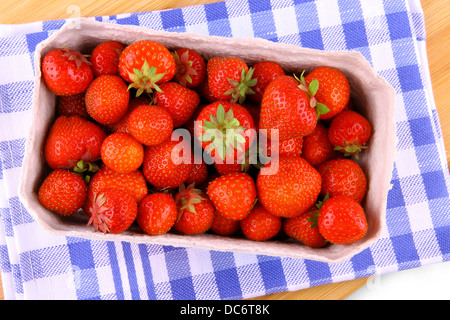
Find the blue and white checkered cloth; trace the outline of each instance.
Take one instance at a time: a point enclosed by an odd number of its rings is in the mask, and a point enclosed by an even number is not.
[[[425,47],[424,17],[419,0],[374,0],[366,1],[344,0],[231,0],[224,2],[163,11],[94,18],[114,23],[146,26],[153,29],[230,37],[255,37],[324,50],[356,50],[363,54],[378,74],[382,76],[395,88],[397,94],[396,119],[398,144],[387,207],[387,227],[379,241],[347,261],[336,264],[296,259],[122,242],[92,241],[46,234],[25,209],[18,198],[18,185],[32,101],[33,77],[33,55],[36,45],[61,27],[66,21],[62,20],[0,26],[0,154],[0,270],[6,299],[240,299],[382,274],[450,260],[450,223],[449,174],[439,121],[432,93]]]

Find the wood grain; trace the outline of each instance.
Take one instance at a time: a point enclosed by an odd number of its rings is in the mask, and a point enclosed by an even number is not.
[[[51,1],[33,0],[23,1],[3,0],[0,4],[0,24],[14,24],[48,20],[63,19],[80,16],[84,17],[110,15],[125,13],[151,11],[209,3],[218,2],[221,0],[154,0],[150,1],[132,0],[111,1],[107,0],[90,1],[84,0],[65,0]],[[425,22],[427,33],[427,52],[435,101],[440,119],[444,141],[447,150],[450,150],[450,109],[448,105],[450,98],[448,83],[450,83],[450,61],[447,55],[447,50],[450,45],[450,12],[447,7],[448,2],[439,0],[421,0],[425,16]],[[344,299],[367,283],[368,278],[354,280],[319,286],[302,290],[290,292],[285,292],[258,297],[257,299],[278,300],[335,300]],[[3,299],[3,293],[0,280],[0,299]],[[450,153],[447,151],[447,160],[450,161]]]

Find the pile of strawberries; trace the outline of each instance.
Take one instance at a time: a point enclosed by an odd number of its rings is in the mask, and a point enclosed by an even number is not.
[[[270,240],[297,241],[311,247],[323,247],[330,243],[345,244],[360,240],[367,232],[367,220],[362,206],[367,190],[367,177],[357,161],[358,154],[366,149],[372,133],[371,125],[352,105],[349,82],[345,75],[335,68],[320,66],[300,75],[287,74],[280,65],[272,61],[261,61],[250,66],[238,57],[204,59],[195,50],[184,48],[170,50],[161,44],[143,39],[127,46],[115,41],[102,42],[86,55],[65,47],[49,51],[42,60],[42,74],[47,88],[57,96],[56,119],[51,125],[44,147],[45,160],[51,170],[39,189],[39,200],[44,207],[63,216],[70,216],[83,209],[95,231],[120,234],[136,223],[144,233],[153,236],[169,232],[186,235],[212,233],[223,236],[240,236],[256,241]]]

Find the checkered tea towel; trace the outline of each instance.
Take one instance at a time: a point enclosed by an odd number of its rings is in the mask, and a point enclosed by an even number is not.
[[[223,2],[161,11],[92,18],[100,21],[145,26],[153,29],[177,32],[189,32],[227,37],[255,37],[323,50],[355,50],[361,52],[377,73],[386,79],[396,90],[397,151],[387,205],[387,227],[380,240],[367,249],[344,262],[335,264],[296,259],[123,242],[96,241],[46,234],[24,208],[18,197],[18,183],[30,119],[33,85],[33,54],[37,44],[48,37],[67,21],[62,20],[0,26],[0,266],[5,298],[11,299],[236,299],[255,297],[270,293],[301,289],[319,285],[381,274],[450,260],[450,223],[449,174],[439,121],[433,98],[425,48],[424,16],[419,0],[230,0]]]

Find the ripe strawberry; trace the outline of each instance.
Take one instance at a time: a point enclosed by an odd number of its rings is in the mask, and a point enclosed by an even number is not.
[[[226,236],[230,236],[236,234],[240,229],[240,220],[232,220],[224,216],[217,212],[217,210],[216,209],[214,217],[213,222],[210,229],[213,232],[218,235]]]
[[[61,115],[68,116],[77,115],[85,119],[91,119],[87,111],[85,101],[85,92],[73,95],[58,96],[57,104],[56,108],[57,116],[63,116]]]
[[[322,178],[321,196],[325,196],[327,193],[331,197],[342,195],[345,195],[351,197],[358,202],[361,203],[365,196],[367,191],[367,179],[364,172],[358,163],[350,159],[336,159],[325,162],[318,167],[317,170],[320,174]]]
[[[249,165],[245,163],[213,163],[213,165],[217,172],[221,175],[226,175],[232,173],[243,172],[247,172],[249,167]]]
[[[195,110],[190,118],[183,126],[184,129],[188,130],[189,133],[193,140],[194,140],[193,143],[198,143],[197,139],[195,137],[194,126],[196,119],[197,121],[198,116],[205,106],[204,104],[199,104],[197,108]]]
[[[318,221],[319,231],[328,242],[335,244],[347,244],[355,242],[363,238],[367,231],[368,226],[364,210],[358,202],[347,196],[335,196],[337,197],[332,197],[325,201],[321,207]]]
[[[323,247],[328,244],[324,237],[320,234],[318,225],[317,221],[320,210],[314,205],[296,217],[285,219],[283,223],[283,229],[288,236],[297,240],[301,242],[307,246],[313,248],[318,248]]]
[[[80,209],[84,203],[86,198],[86,186],[84,180],[77,174],[62,169],[58,169],[51,172],[45,179],[39,189],[38,194],[39,201],[44,207],[61,215],[66,216],[70,216]]]
[[[140,203],[136,220],[141,229],[148,234],[153,236],[167,233],[173,226],[177,218],[178,213],[175,201],[168,193],[153,193],[144,198],[141,203]]]
[[[125,191],[114,188],[107,188],[94,195],[94,200],[86,213],[90,216],[87,226],[93,225],[95,231],[99,231],[105,233],[119,234],[124,232],[129,228],[136,218],[138,209],[137,203],[135,199],[132,195]]]
[[[175,197],[178,210],[178,217],[176,222],[174,225],[174,229],[184,234],[200,234],[209,230],[213,221],[215,209],[213,204],[207,195],[203,194],[201,190],[194,188],[194,183],[185,188],[183,183]]]
[[[85,98],[87,111],[94,120],[102,124],[107,125],[117,122],[126,114],[130,96],[129,92],[125,83],[119,76],[107,75],[102,75],[94,80],[87,89]]]
[[[155,187],[160,189],[175,188],[177,187],[187,180],[192,170],[192,166],[191,155],[187,153],[190,148],[189,142],[183,141],[179,142],[168,139],[158,145],[146,147],[144,152],[143,171],[144,175],[149,183]]]
[[[185,48],[182,48],[174,51],[173,56],[175,61],[176,67],[176,71],[173,79],[178,83],[188,88],[193,88],[197,87],[202,83],[206,76],[206,64],[203,58],[194,50]]]
[[[115,188],[131,194],[135,199],[138,204],[142,201],[142,199],[148,195],[148,190],[146,180],[142,172],[138,170],[125,174],[114,171],[105,165],[103,164],[90,180],[88,185],[87,196],[87,201],[88,205],[83,207],[86,211],[94,199],[94,195],[106,188]]]
[[[196,86],[196,90],[199,94],[202,99],[208,103],[212,103],[220,100],[221,99],[217,99],[211,92],[208,83],[207,78],[206,76],[204,80],[197,88]]]
[[[275,215],[288,218],[293,217],[303,212],[314,204],[320,192],[321,184],[321,178],[319,173],[305,160],[300,157],[284,156],[280,156],[279,159],[275,159],[263,166],[258,174],[256,184],[258,192],[258,198],[262,205],[270,212]]]
[[[270,239],[277,235],[281,229],[282,225],[282,221],[280,217],[274,215],[267,211],[260,203],[256,203],[255,205],[248,215],[243,219],[240,222],[241,229],[245,237],[251,240],[258,241],[265,241]]]
[[[151,93],[154,90],[159,91],[159,85],[172,79],[175,73],[176,64],[173,57],[168,49],[161,44],[150,40],[141,40],[131,44],[124,49],[119,60],[119,68],[120,74],[124,80],[130,83],[129,88],[133,88],[137,89],[136,96],[140,96],[143,92]]]
[[[341,154],[333,149],[328,137],[328,128],[324,126],[321,122],[318,122],[313,132],[309,135],[304,137],[303,146],[302,157],[310,163],[313,167],[317,167],[326,161],[342,157]]]
[[[119,173],[130,173],[138,169],[142,165],[144,154],[144,146],[129,134],[122,132],[117,132],[106,137],[101,146],[101,157],[104,164],[113,170]]]
[[[164,109],[157,106],[143,105],[136,108],[130,115],[128,119],[128,127],[131,134],[138,141],[147,146],[157,145],[166,140],[171,136],[173,129],[173,120],[169,113]]]
[[[87,60],[80,52],[66,48],[50,50],[44,57],[42,63],[42,74],[47,88],[53,93],[57,95],[74,95],[85,91],[93,79],[93,72]]]
[[[163,92],[155,92],[154,97],[154,104],[166,110],[171,116],[173,120],[173,127],[176,128],[180,127],[186,123],[190,118],[198,106],[200,101],[200,97],[196,91],[187,88],[175,82],[168,82],[161,85],[160,88]]]
[[[124,48],[122,44],[116,41],[107,41],[101,43],[94,48],[91,55],[90,60],[94,75],[97,77],[103,75],[114,75],[119,76],[119,58]]]
[[[138,107],[142,105],[149,105],[153,102],[152,101],[149,97],[143,96],[142,96],[135,98],[131,98],[129,101],[127,111],[126,113],[119,121],[108,126],[112,131],[113,132],[123,132],[131,134],[128,124],[128,120],[132,112],[133,111]]]
[[[317,117],[314,109],[310,107],[310,103],[309,98],[306,93],[299,88],[299,84],[292,76],[280,76],[271,82],[265,90],[261,104],[260,123],[259,122],[260,129],[266,129],[268,138],[273,140],[285,140],[305,136],[311,133],[315,128],[317,121]],[[273,134],[272,129],[278,129],[278,139]]]
[[[207,193],[219,213],[228,218],[234,220],[241,220],[246,217],[252,208],[256,199],[256,190],[254,181],[247,173],[233,173],[227,175],[221,176],[210,182],[207,188]]]
[[[372,129],[368,120],[358,113],[351,110],[344,110],[332,120],[328,133],[329,140],[334,147],[334,149],[344,153],[345,156],[354,155],[358,159],[358,153],[367,148],[367,143],[372,135]]]
[[[249,69],[246,63],[238,58],[223,58],[215,57],[207,61],[207,72],[208,86],[211,93],[217,100],[228,101],[242,104],[245,100],[247,94],[252,94],[255,92],[250,88],[255,85],[257,81],[256,79],[252,79],[253,69]]]
[[[261,61],[252,66],[254,70],[252,78],[257,80],[256,84],[251,88],[255,93],[248,96],[250,100],[259,104],[261,103],[264,92],[269,83],[278,77],[285,75],[285,73],[281,66],[277,63],[272,61]]]
[[[256,132],[254,128],[253,118],[245,108],[235,103],[224,101],[218,101],[204,107],[200,113],[194,126],[195,134],[199,140],[204,150],[206,150],[216,162],[234,163],[244,153],[248,150],[253,141],[256,137]]]
[[[278,150],[277,155],[293,156],[301,156],[303,147],[303,137],[296,137],[298,138],[293,138],[281,141],[276,141],[266,140],[266,145],[264,151],[268,157],[275,156],[277,154],[272,154],[272,148],[278,143]]]
[[[189,175],[189,176],[185,182],[188,185],[195,183],[196,187],[202,184],[207,180],[208,176],[208,168],[205,162],[202,157],[201,162],[201,163],[192,162],[192,170]]]
[[[314,107],[316,102],[323,104],[318,106],[318,112],[320,115],[320,119],[330,119],[342,111],[348,103],[350,96],[350,88],[348,80],[344,74],[340,70],[330,67],[321,66],[314,69],[307,75],[304,78],[305,84],[308,88],[308,90],[314,99],[311,99]],[[312,91],[311,83],[315,80],[319,81],[315,87]],[[321,111],[319,108],[325,106],[325,112]]]
[[[44,153],[46,161],[52,169],[62,168],[65,169],[73,169],[81,159],[85,162],[94,162],[100,158],[101,145],[106,136],[99,126],[76,115],[70,117],[62,116],[58,117],[51,127],[44,146]]]

